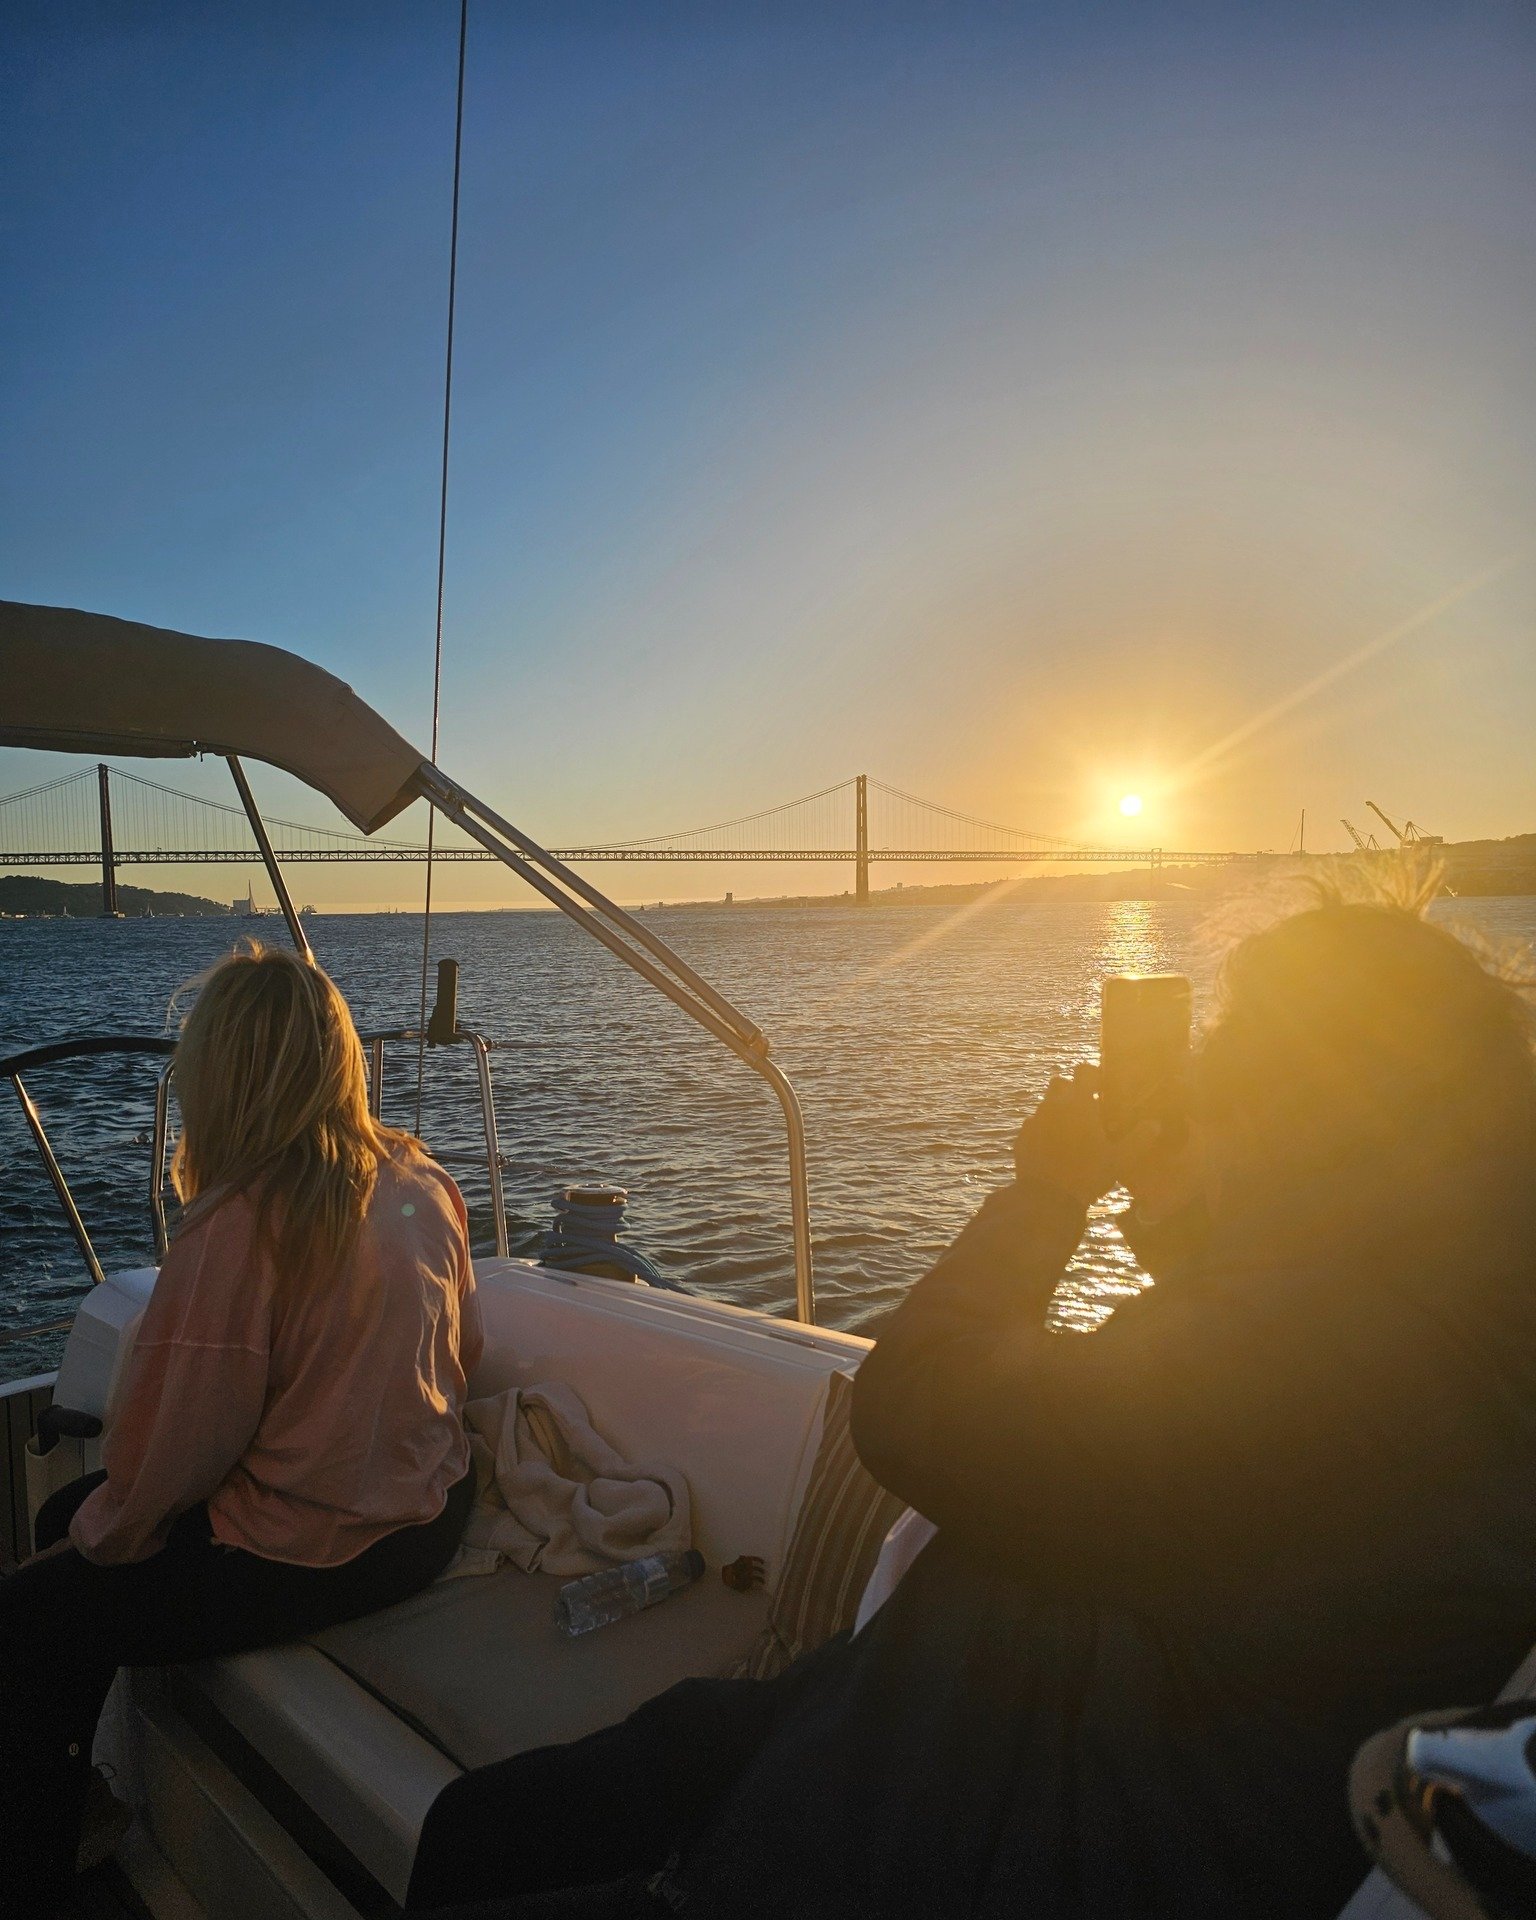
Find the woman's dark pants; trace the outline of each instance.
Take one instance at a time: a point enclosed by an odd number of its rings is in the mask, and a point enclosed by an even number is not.
[[[274,1561],[214,1542],[204,1508],[181,1517],[161,1552],[135,1565],[97,1566],[71,1548],[28,1564],[0,1583],[0,1914],[43,1920],[59,1907],[71,1880],[95,1726],[118,1667],[166,1665],[240,1652],[314,1633],[402,1600],[431,1582],[446,1566],[458,1546],[473,1497],[473,1475],[458,1482],[435,1521],[396,1530],[344,1565],[317,1569]],[[94,1474],[60,1491],[40,1510],[35,1531],[39,1549],[65,1537],[73,1512],[103,1476]]]
[[[707,1826],[780,1725],[840,1672],[849,1636],[842,1634],[769,1681],[697,1678],[684,1681],[642,1705],[625,1721],[564,1746],[541,1748],[465,1773],[445,1788],[429,1810],[420,1837],[405,1909],[438,1920],[619,1920],[667,1912],[668,1894],[653,1898],[647,1887],[660,1871],[686,1857],[692,1839]]]
[[[540,1748],[463,1774],[440,1793],[423,1823],[406,1905],[407,1911],[474,1915],[608,1915],[650,1909],[642,1884],[665,1865],[672,1850],[728,1790],[766,1733],[774,1700],[773,1689],[753,1680],[687,1679],[646,1703],[625,1721],[564,1746]]]

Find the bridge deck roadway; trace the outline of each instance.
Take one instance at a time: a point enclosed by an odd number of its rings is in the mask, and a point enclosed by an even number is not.
[[[1160,849],[939,850],[870,848],[868,864],[1017,863],[1179,865],[1224,863],[1273,857],[1262,853],[1183,851]],[[550,850],[556,858],[569,863],[856,864],[855,850],[796,849],[720,851],[581,847]],[[383,845],[376,847],[276,850],[283,865],[424,862],[426,848]],[[211,865],[260,864],[262,856],[255,847],[247,850],[153,850],[113,849],[114,865]],[[0,866],[7,868],[101,866],[98,850],[0,852]],[[495,857],[479,848],[437,847],[433,859],[444,862],[489,861]]]

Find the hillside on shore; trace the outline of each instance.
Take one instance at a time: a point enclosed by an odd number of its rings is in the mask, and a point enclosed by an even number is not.
[[[0,875],[0,916],[45,915],[96,918],[101,914],[101,888],[99,883],[70,883],[27,875]],[[119,911],[127,917],[139,917],[148,912],[157,917],[229,917],[229,906],[205,898],[177,892],[166,892],[119,883],[117,890]]]

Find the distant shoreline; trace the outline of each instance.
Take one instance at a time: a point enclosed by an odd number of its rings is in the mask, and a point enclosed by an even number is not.
[[[1003,890],[1016,899],[1039,901],[1156,901],[1214,898],[1247,889],[1265,874],[1281,869],[1294,870],[1316,859],[1367,861],[1396,859],[1395,851],[1312,856],[1266,855],[1218,866],[1163,866],[1154,873],[1145,867],[1044,874],[985,881],[870,889],[869,904],[885,906],[960,905]],[[1518,897],[1536,894],[1536,834],[1524,834],[1497,841],[1484,840],[1444,844],[1432,850],[1444,863],[1447,881],[1459,897]],[[837,894],[755,897],[654,903],[670,910],[694,909],[745,910],[773,907],[837,908],[858,905],[852,890]]]
[[[998,879],[873,888],[868,903],[881,907],[961,906],[995,893],[1026,901],[1168,901],[1214,899],[1249,889],[1271,872],[1302,865],[1302,856],[1273,854],[1217,866],[1163,866],[1153,872],[1145,866],[1026,874]],[[1501,839],[1444,844],[1432,850],[1444,863],[1447,881],[1459,898],[1527,897],[1536,893],[1536,832]],[[101,890],[98,882],[71,883],[23,874],[0,876],[0,917],[101,918]],[[118,900],[122,917],[217,918],[243,925],[281,918],[273,908],[249,917],[206,897],[118,883]],[[629,903],[626,911],[749,911],[775,907],[830,911],[858,906],[852,888],[837,893],[732,897]],[[554,909],[532,901],[525,904],[438,904],[437,915],[549,912]],[[417,907],[325,907],[324,917],[415,917]],[[1305,856],[1303,860],[1390,860],[1394,851]]]
[[[102,891],[99,882],[69,883],[31,875],[0,875],[0,914],[9,917],[67,917],[82,919],[101,918]],[[229,906],[199,896],[137,887],[119,882],[117,889],[119,913],[133,919],[149,913],[156,917],[231,918]]]

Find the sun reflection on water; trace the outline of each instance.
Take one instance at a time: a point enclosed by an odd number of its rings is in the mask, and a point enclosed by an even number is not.
[[[1148,1281],[1119,1231],[1115,1218],[1129,1205],[1129,1195],[1119,1189],[1091,1208],[1085,1239],[1056,1292],[1050,1314],[1052,1324],[1061,1330],[1090,1331],[1102,1324],[1118,1301],[1141,1291]],[[1091,990],[1096,1000],[1106,975],[1176,971],[1181,957],[1170,949],[1168,916],[1147,901],[1107,902],[1092,971]]]
[[[1153,907],[1148,901],[1127,901],[1109,903],[1106,908],[1106,918],[1098,953],[1101,974],[1140,973],[1163,971],[1168,963],[1160,926],[1154,924]]]

